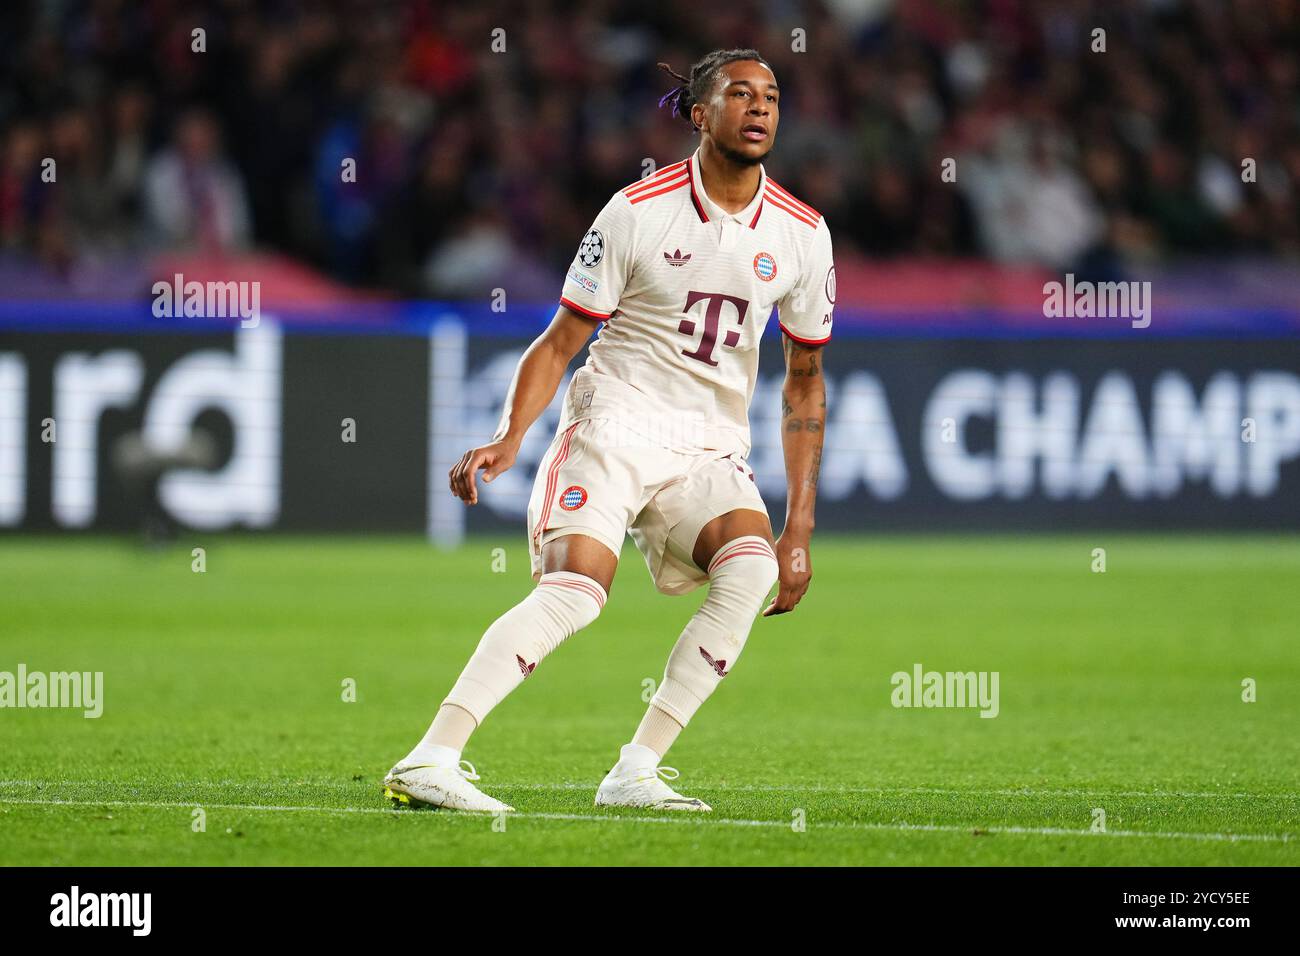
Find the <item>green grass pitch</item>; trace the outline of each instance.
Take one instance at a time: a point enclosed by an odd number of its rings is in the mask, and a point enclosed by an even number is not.
[[[594,788],[643,713],[643,680],[657,679],[680,628],[704,596],[661,597],[630,544],[602,618],[558,650],[485,724],[467,749],[486,790],[519,808],[502,829],[491,817],[387,809],[379,778],[419,737],[486,625],[532,587],[522,540],[473,539],[449,554],[414,538],[197,537],[157,553],[116,538],[0,538],[0,671],[103,671],[105,712],[97,721],[68,710],[0,709],[0,864],[617,864],[990,864],[1067,865],[1300,864],[1300,548],[1291,537],[1092,537],[819,537],[814,543],[814,586],[794,615],[757,620],[743,659],[670,753],[684,792],[709,800],[715,813],[699,816],[593,808]],[[890,675],[918,664],[937,671],[998,671],[1001,713],[987,720],[973,710],[893,708]],[[191,572],[192,546],[206,547],[206,573]],[[1090,571],[1094,547],[1106,548],[1107,572]],[[1256,681],[1257,701],[1242,701],[1243,679]],[[356,702],[342,700],[346,678],[356,681]],[[1095,810],[1104,810],[1106,833],[1092,832]],[[507,571],[492,570],[502,547]]]

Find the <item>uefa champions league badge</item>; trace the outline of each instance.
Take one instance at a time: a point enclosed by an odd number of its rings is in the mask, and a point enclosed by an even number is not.
[[[581,508],[586,502],[588,498],[586,491],[582,486],[574,485],[567,488],[561,493],[559,501],[560,507],[566,511],[575,511]]]
[[[602,259],[605,247],[605,241],[601,232],[593,227],[587,232],[579,246],[578,255],[578,260],[584,267],[591,268],[598,264]]]
[[[755,274],[762,280],[766,282],[772,280],[777,275],[777,266],[774,258],[770,253],[764,252],[760,252],[755,257],[753,261],[753,266]]]

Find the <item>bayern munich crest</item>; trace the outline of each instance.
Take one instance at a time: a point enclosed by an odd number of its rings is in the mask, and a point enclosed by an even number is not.
[[[602,234],[598,229],[592,228],[587,232],[579,246],[578,259],[583,266],[590,268],[598,264],[602,260],[604,249],[604,239]]]
[[[561,493],[559,501],[560,507],[566,511],[575,511],[582,507],[586,502],[588,498],[586,491],[582,486],[574,485],[567,488]]]
[[[753,261],[753,266],[755,274],[763,281],[771,281],[777,275],[777,268],[775,259],[770,253],[764,252],[760,252],[755,257]]]

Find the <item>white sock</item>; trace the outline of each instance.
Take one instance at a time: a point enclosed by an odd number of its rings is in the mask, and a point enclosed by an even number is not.
[[[658,754],[660,759],[664,757],[683,729],[682,725],[670,715],[651,703],[645,714],[632,739],[632,743],[644,746]]]
[[[633,743],[621,746],[619,763],[625,767],[636,769],[653,768],[657,766],[660,759],[659,755],[648,747]]]
[[[683,631],[670,655],[665,674],[651,703],[684,727],[732,668],[744,647],[756,615],[779,577],[779,567],[773,549],[764,538],[750,535],[734,539],[718,549],[708,569],[710,582],[708,595]]]
[[[397,765],[402,767],[419,766],[450,767],[458,767],[462,751],[449,747],[432,744],[422,741]]]
[[[476,650],[443,703],[457,706],[470,714],[479,726],[493,708],[529,676],[543,659],[566,639],[597,619],[606,599],[606,591],[597,581],[575,572],[557,571],[543,574],[537,585],[524,600],[497,619],[486,631]]]

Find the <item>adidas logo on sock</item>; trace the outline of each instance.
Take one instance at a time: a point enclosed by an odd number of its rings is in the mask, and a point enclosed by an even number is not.
[[[726,660],[715,660],[702,646],[698,649],[705,660],[714,670],[720,678],[727,676],[726,665]]]

